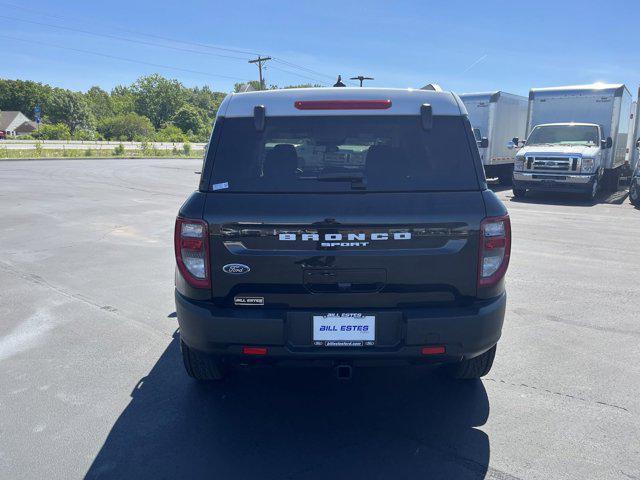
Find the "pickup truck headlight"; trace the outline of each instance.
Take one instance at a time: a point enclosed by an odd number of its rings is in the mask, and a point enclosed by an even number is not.
[[[595,168],[595,159],[591,158],[582,158],[581,169],[581,173],[593,173]]]
[[[514,170],[517,171],[522,171],[524,170],[524,166],[525,158],[522,156],[516,156],[515,159],[514,166]]]

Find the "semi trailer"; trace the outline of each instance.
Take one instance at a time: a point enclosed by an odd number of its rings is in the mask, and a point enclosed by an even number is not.
[[[479,93],[469,93],[459,95],[468,112],[469,117],[478,146],[480,155],[485,171],[485,175],[489,178],[498,178],[501,184],[510,184],[514,165],[515,150],[508,147],[508,142],[515,137],[523,138],[526,130],[528,99],[524,97],[500,91]]]
[[[593,84],[586,85],[530,89],[527,125],[527,140],[516,154],[513,177],[513,192],[516,197],[525,195],[528,190],[537,190],[581,193],[592,199],[601,187],[609,191],[617,190],[621,174],[626,167],[629,157],[627,149],[632,103],[631,94],[624,84]],[[514,148],[520,145],[520,138],[514,138],[509,145]]]

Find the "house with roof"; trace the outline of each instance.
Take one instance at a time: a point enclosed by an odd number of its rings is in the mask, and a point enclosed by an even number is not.
[[[5,131],[7,136],[17,136],[29,134],[37,129],[37,123],[31,120],[21,112],[17,111],[0,111],[0,131]]]

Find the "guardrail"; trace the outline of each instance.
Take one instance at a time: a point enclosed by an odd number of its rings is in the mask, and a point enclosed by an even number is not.
[[[102,141],[81,141],[49,140],[6,140],[0,140],[0,148],[5,148],[8,150],[35,150],[39,144],[41,149],[66,150],[83,150],[87,149],[98,150],[112,150],[121,144],[125,150],[141,150],[145,149],[168,150],[182,150],[185,142],[136,142]],[[189,143],[193,151],[205,150],[206,143]]]

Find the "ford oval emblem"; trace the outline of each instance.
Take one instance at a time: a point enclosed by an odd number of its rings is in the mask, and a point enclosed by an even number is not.
[[[249,272],[250,271],[250,267],[246,265],[242,264],[234,263],[235,264],[230,264],[224,265],[222,269],[225,273],[232,274],[244,274]]]

